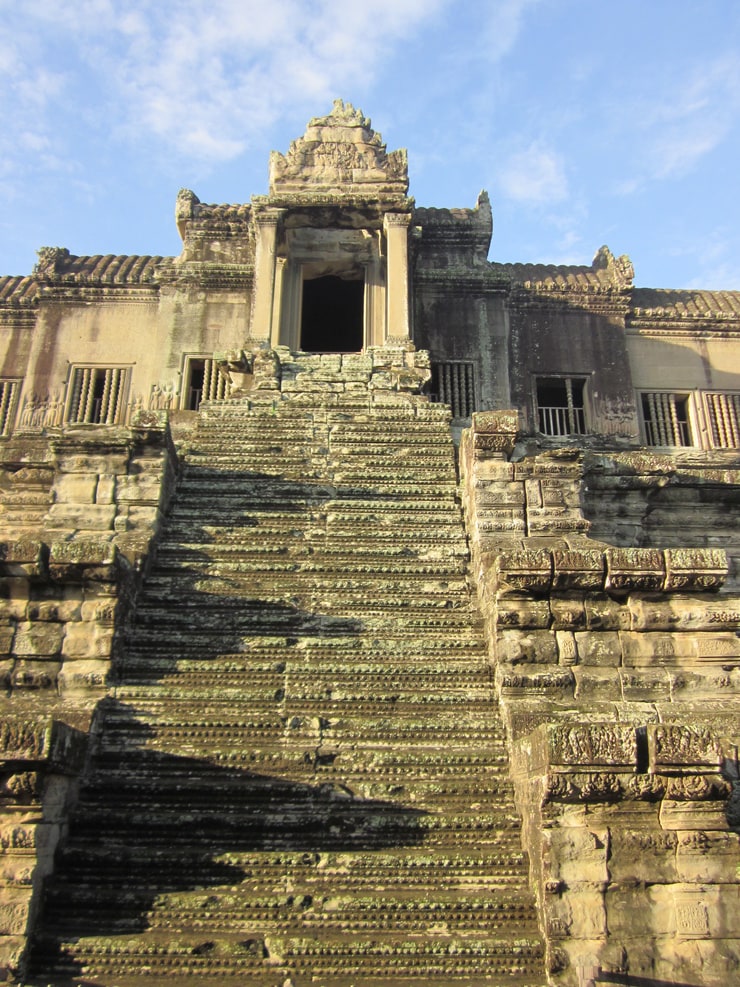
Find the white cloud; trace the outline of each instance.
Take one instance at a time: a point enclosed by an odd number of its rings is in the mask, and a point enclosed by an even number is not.
[[[15,21],[2,33],[16,40],[0,51],[0,73],[14,74],[14,112],[5,116],[20,118],[41,106],[69,111],[68,89],[92,85],[101,102],[97,122],[120,138],[139,143],[154,139],[160,149],[208,162],[231,160],[243,151],[252,137],[273,123],[287,107],[325,104],[381,73],[384,54],[451,0],[377,0],[372,4],[348,3],[344,0],[210,0],[77,0],[76,4],[22,3],[15,9],[0,4],[0,18]],[[36,123],[54,132],[53,113]]]
[[[563,159],[559,154],[538,141],[533,141],[528,147],[511,155],[507,161],[503,162],[499,174],[499,182],[505,194],[516,201],[524,204],[537,205],[556,202],[565,199],[568,194],[568,186]]]

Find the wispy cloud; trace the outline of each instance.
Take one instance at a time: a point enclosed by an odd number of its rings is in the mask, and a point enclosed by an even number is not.
[[[538,205],[560,201],[568,196],[568,185],[563,158],[560,154],[538,141],[534,141],[527,147],[514,153],[501,164],[498,181],[504,193],[517,202],[530,205]]]
[[[695,233],[684,232],[679,241],[672,246],[668,252],[671,256],[690,260],[692,269],[696,272],[694,277],[689,280],[687,287],[707,290],[737,290],[738,281],[737,248],[735,230],[726,225],[720,225],[697,237]]]
[[[539,4],[542,0],[499,0],[499,2],[488,5],[487,16],[483,16],[479,38],[478,51],[482,53],[486,59],[492,62],[498,61],[512,49],[517,41],[522,28],[525,15],[529,9]]]
[[[616,190],[621,194],[631,194],[653,181],[683,176],[691,172],[701,160],[720,146],[740,121],[740,57],[734,53],[719,55],[711,62],[684,68],[681,76],[668,79],[662,91],[627,102],[617,115],[624,130],[631,130],[636,148],[635,172],[621,181]]]

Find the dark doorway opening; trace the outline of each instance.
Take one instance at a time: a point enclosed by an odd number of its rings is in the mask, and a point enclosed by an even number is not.
[[[197,411],[202,400],[205,374],[205,361],[200,359],[190,359],[189,364],[190,372],[188,384],[186,391],[186,409]]]
[[[305,281],[303,285],[303,296],[300,350],[311,352],[359,352],[363,347],[364,282],[360,280],[347,280],[329,275]]]

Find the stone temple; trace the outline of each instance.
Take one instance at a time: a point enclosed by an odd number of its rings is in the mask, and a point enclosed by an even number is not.
[[[485,192],[472,208],[421,208],[408,195],[407,153],[388,149],[360,111],[340,101],[270,163],[269,192],[238,205],[206,205],[188,190],[176,197],[180,256],[82,256],[44,247],[32,275],[0,279],[0,674],[2,678],[0,805],[0,980],[29,985],[332,987],[584,987],[595,983],[691,987],[740,984],[740,884],[738,880],[740,687],[740,293],[635,288],[630,260],[601,247],[589,267],[489,262],[493,215]]]

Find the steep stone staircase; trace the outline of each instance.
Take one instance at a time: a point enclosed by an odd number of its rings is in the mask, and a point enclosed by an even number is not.
[[[119,685],[100,711],[96,748],[56,876],[49,886],[28,983],[120,987],[153,983],[272,987],[438,984],[541,985],[545,982],[541,947],[507,770],[504,740],[492,692],[480,621],[467,584],[467,560],[446,411],[417,396],[356,389],[266,402],[217,404],[202,412],[168,524],[131,633]]]

